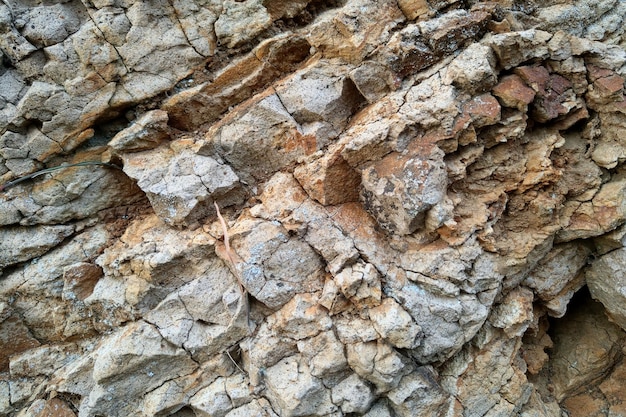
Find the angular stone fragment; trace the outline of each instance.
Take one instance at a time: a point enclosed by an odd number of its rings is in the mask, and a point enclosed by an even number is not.
[[[146,194],[158,216],[170,225],[178,226],[187,225],[211,214],[215,213],[214,202],[223,207],[239,203],[244,195],[239,179],[231,167],[211,157],[199,155],[188,149],[177,152],[167,148],[160,148],[149,151],[124,155],[124,170],[130,177],[137,180],[137,184]]]
[[[38,207],[31,212],[27,210],[23,211],[25,215],[20,223],[24,225],[45,224],[58,224],[67,222],[74,219],[83,219],[112,206],[117,205],[132,204],[143,197],[139,191],[125,175],[118,169],[112,167],[91,165],[60,169],[41,180],[37,179],[29,192],[30,203]],[[76,158],[75,162],[100,160],[100,155],[91,155],[87,153]]]
[[[491,14],[484,11],[479,11],[453,10],[439,17],[431,19],[427,21],[418,23],[422,34],[436,55],[447,55],[462,47],[463,43],[468,40],[477,39],[481,37],[485,31]]]
[[[328,331],[332,324],[331,320],[326,310],[318,304],[318,299],[314,294],[296,294],[292,300],[283,306],[283,308],[268,318],[268,328],[283,336],[296,340],[301,340],[306,338],[315,336],[324,331]]]
[[[602,305],[590,299],[586,299],[579,307],[570,313],[572,320],[561,320],[556,322],[552,330],[554,346],[551,352],[550,365],[555,398],[559,401],[576,392],[582,387],[599,378],[615,365],[621,356],[621,350],[619,346],[624,342],[624,331],[617,325],[608,320]]]
[[[0,139],[0,155],[7,159],[23,158],[24,159],[32,159],[41,162],[45,161],[55,154],[62,152],[64,151],[60,144],[51,139],[36,128],[29,128],[25,136],[11,131],[6,131]]]
[[[404,22],[405,18],[398,6],[397,0],[383,0],[375,2],[367,0],[353,0],[345,3],[343,7],[337,9],[319,16],[314,23],[308,26],[307,36],[312,46],[323,53],[328,59],[339,58],[345,62],[358,63],[388,40],[391,29],[396,27],[400,22]]]
[[[350,72],[350,77],[361,94],[366,98],[370,104],[384,97],[390,90],[393,85],[393,78],[392,74],[385,66],[373,61],[366,61]]]
[[[234,0],[226,0],[223,5],[222,13],[215,23],[215,33],[219,41],[230,49],[240,45],[245,42],[249,41],[265,29],[269,27],[272,22],[272,18],[263,4],[262,0],[256,0],[244,2],[238,2]]]
[[[116,331],[97,349],[93,370],[93,378],[95,383],[86,400],[81,403],[80,413],[95,415],[102,414],[119,417],[133,413],[143,395],[158,387],[167,380],[193,372],[199,365],[189,357],[186,351],[165,342],[156,328],[142,321],[138,321]]]
[[[447,175],[443,161],[443,152],[435,146],[422,146],[413,154],[404,155],[398,154],[391,154],[362,171],[362,198],[366,208],[383,228],[389,232],[402,235],[410,234],[424,226],[426,211],[442,200],[447,186]]]
[[[289,417],[296,416],[325,416],[338,410],[331,400],[330,390],[326,389],[319,379],[312,376],[308,367],[301,359],[299,355],[295,355],[286,358],[266,370],[267,396],[272,404],[273,408],[279,410],[281,416]]]
[[[415,323],[412,318],[396,301],[391,298],[385,298],[379,306],[372,308],[369,312],[369,317],[378,333],[388,342],[395,347],[403,349],[412,349],[418,346],[421,341],[421,327]]]
[[[24,28],[23,35],[34,45],[38,47],[47,46],[61,42],[66,39],[69,35],[77,31],[86,18],[85,10],[75,4],[53,4],[31,8],[23,17],[27,22]]]
[[[429,4],[427,0],[419,0],[415,1],[409,0],[399,0],[398,5],[406,17],[406,18],[410,20],[414,20],[423,15],[430,12],[430,8]]]
[[[492,47],[498,58],[500,65],[505,69],[509,69],[518,66],[519,64],[534,58],[539,58],[544,59],[549,56],[547,42],[551,39],[552,35],[544,31],[532,29],[516,32],[511,32],[487,36],[486,43]]]
[[[47,345],[34,347],[26,351],[11,357],[9,368],[11,375],[15,377],[34,377],[40,375],[44,375],[51,376],[59,368],[71,362],[77,358],[79,353],[74,345],[68,344],[66,345]]]
[[[381,55],[382,63],[388,66],[401,78],[418,72],[426,68],[435,63],[438,59],[434,52],[427,46],[418,26],[410,23],[410,25],[393,35]]]
[[[76,415],[68,403],[56,397],[46,401],[42,399],[34,401],[27,411],[27,416],[32,417],[76,417]]]
[[[490,321],[494,327],[502,328],[508,337],[521,337],[530,325],[533,319],[533,308],[532,304],[534,296],[532,291],[523,287],[519,287],[508,293],[501,302],[494,307],[492,312]]]
[[[512,74],[502,78],[496,86],[492,89],[493,94],[499,98],[504,106],[518,109],[519,111],[526,112],[529,104],[533,102],[536,92],[526,85],[518,75]]]
[[[375,386],[378,392],[386,392],[396,387],[404,375],[408,374],[413,370],[409,363],[408,359],[404,357],[386,343],[381,340],[364,343],[347,344],[346,349],[348,362],[357,375],[370,382]]]
[[[359,192],[358,192],[361,179],[357,171],[348,165],[339,152],[328,152],[324,156],[309,163],[298,167],[294,171],[294,175],[309,195],[309,196],[323,205],[333,205],[353,201],[358,201]]]
[[[348,377],[332,388],[331,393],[331,397],[333,404],[337,404],[343,413],[363,413],[367,411],[374,399],[374,396],[371,389],[366,382],[361,379],[358,375],[353,374]]]
[[[239,291],[239,284],[226,267],[217,262],[212,262],[202,276],[182,286],[163,300],[159,305],[145,315],[144,319],[156,326],[163,337],[172,344],[185,349],[196,361],[205,362],[216,354],[231,346],[248,333],[247,302]]]
[[[587,263],[590,250],[587,246],[574,243],[569,243],[555,246],[537,265],[524,281],[525,285],[531,288],[547,307],[551,315],[555,317],[561,317],[565,314],[567,305],[571,298],[584,284],[584,276],[580,271]]]
[[[297,341],[298,350],[304,357],[308,359],[308,365],[311,371],[311,375],[320,378],[329,377],[346,369],[348,364],[345,356],[343,344],[338,340],[333,331],[320,332],[317,336]]]
[[[0,228],[0,270],[4,267],[32,259],[45,253],[71,235],[75,231],[73,226],[56,225],[54,226],[14,227],[4,227]]]
[[[162,108],[169,113],[171,126],[190,131],[202,125],[214,122],[231,107],[242,102],[264,86],[269,86],[271,82],[285,72],[290,72],[296,69],[298,65],[310,55],[310,45],[304,37],[296,34],[284,34],[262,42],[247,55],[234,61],[223,69],[217,72],[212,81],[180,92],[165,101]]]
[[[19,317],[11,314],[4,302],[0,306],[0,341],[3,347],[0,353],[0,371],[5,372],[9,371],[9,363],[11,355],[19,354],[32,348],[40,346],[40,342],[35,339],[30,331]]]
[[[79,262],[68,267],[64,270],[63,275],[64,284],[63,289],[63,299],[68,300],[83,300],[91,294],[98,280],[102,277],[103,273],[102,269],[93,263]]]
[[[380,277],[374,266],[368,263],[364,263],[361,261],[347,267],[335,275],[335,280],[345,297],[351,300],[355,305],[371,307],[376,306],[380,304],[382,295]]]
[[[153,308],[166,297],[184,284],[200,277],[207,271],[212,270],[223,272],[214,254],[214,238],[198,228],[194,231],[173,229],[163,224],[155,214],[133,222],[118,242],[106,250],[96,261],[103,269],[105,276],[98,281],[92,293],[85,301],[100,317],[97,323],[102,331],[117,325],[135,308],[145,312]]]
[[[398,416],[407,417],[418,415],[440,415],[444,413],[446,402],[448,396],[436,381],[436,377],[432,369],[425,367],[418,367],[417,369],[402,378],[397,386],[386,394],[390,401],[391,406]]]
[[[243,180],[252,184],[268,178],[276,172],[293,163],[300,157],[313,153],[317,149],[318,145],[316,137],[306,134],[298,123],[285,107],[278,95],[266,92],[232,112],[218,123],[212,126],[206,136],[207,143],[199,151],[200,155],[206,155],[210,156],[216,153],[222,156],[234,169]],[[298,87],[298,101],[303,99],[301,87]],[[253,159],[256,164],[249,164]],[[321,96],[321,100],[327,97]]]
[[[626,331],[626,295],[623,290],[623,275],[626,268],[626,263],[625,259],[626,249],[621,248],[604,255],[592,263],[591,267],[585,273],[587,285],[593,298],[599,301],[603,304],[610,319]]]
[[[169,137],[167,130],[168,114],[161,110],[152,110],[143,115],[129,127],[116,134],[109,143],[109,146],[118,152],[132,152],[151,149],[155,148],[163,141]]]
[[[491,94],[488,93],[476,96],[462,105],[462,109],[463,113],[468,115],[474,128],[478,128],[493,125],[500,121],[501,115],[501,108],[497,100],[491,95]]]
[[[321,61],[313,63],[274,86],[277,95],[287,111],[301,126],[304,134],[315,134],[317,142],[324,143],[337,136],[345,126],[348,119],[365,100],[349,77],[342,75],[349,73],[349,68],[334,62]]]
[[[565,213],[566,217],[564,222],[563,229],[558,232],[557,239],[563,242],[579,238],[594,237],[613,230],[620,225],[626,220],[626,179],[623,175],[618,175],[611,181],[604,184],[590,202],[576,203],[574,211]]]
[[[444,77],[444,81],[454,84],[455,86],[472,94],[482,93],[490,89],[497,81],[497,76],[495,71],[496,59],[493,50],[488,46],[477,43],[473,43],[459,54],[448,66]]]

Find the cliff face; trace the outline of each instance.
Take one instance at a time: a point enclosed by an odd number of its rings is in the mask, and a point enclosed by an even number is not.
[[[0,388],[0,415],[38,416],[526,416],[626,416],[626,292],[626,170],[626,33],[626,2],[620,0],[516,1],[483,2],[450,0],[242,1],[54,1],[6,0],[0,6],[0,184]]]

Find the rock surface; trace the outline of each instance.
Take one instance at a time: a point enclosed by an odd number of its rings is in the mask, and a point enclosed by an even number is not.
[[[461,2],[457,0],[236,1],[226,0],[35,2],[7,0],[0,9],[0,416],[179,416],[564,416],[616,416],[624,414],[626,327],[624,277],[626,266],[626,85],[626,3],[619,0]]]

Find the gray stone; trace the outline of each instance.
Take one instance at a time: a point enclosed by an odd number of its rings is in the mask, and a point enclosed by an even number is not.
[[[233,48],[245,42],[249,41],[271,25],[272,21],[271,16],[261,0],[257,0],[242,2],[238,2],[234,0],[226,0],[223,4],[223,10],[219,17],[215,23],[215,32],[218,39],[222,44],[229,48]]]
[[[318,61],[297,72],[287,79],[275,86],[276,93],[287,111],[302,127],[303,134],[315,134],[317,141],[323,144],[337,136],[345,125],[348,118],[365,100],[349,77],[340,74],[349,73],[348,67],[332,62]]]
[[[200,155],[212,155],[216,152],[220,155],[233,167],[235,171],[245,182],[253,184],[258,181],[267,179],[276,172],[294,162],[300,157],[312,152],[317,146],[316,142],[311,143],[311,137],[306,137],[297,122],[285,108],[276,94],[267,95],[263,94],[247,106],[242,108],[212,127],[206,135],[207,145],[199,150]],[[251,160],[255,160],[255,164],[249,164]]]
[[[443,199],[447,186],[447,174],[443,160],[444,153],[436,147],[421,147],[419,153],[406,155],[396,154],[391,154],[362,171],[362,198],[367,209],[383,228],[389,232],[404,235],[410,234],[425,226],[425,216],[427,211]]]
[[[585,275],[587,284],[593,298],[601,302],[604,306],[611,320],[626,331],[626,294],[621,290],[622,286],[622,279],[626,266],[626,248],[621,248],[604,255],[592,263],[591,267],[587,270]]]
[[[361,261],[349,266],[348,266],[335,275],[335,280],[345,297],[351,300],[356,306],[367,307],[373,307],[380,304],[382,295],[380,277],[374,266],[370,264]]]
[[[129,127],[116,134],[109,143],[109,146],[118,152],[131,152],[145,150],[154,148],[169,137],[167,130],[168,114],[161,110],[152,110],[143,115]]]
[[[387,343],[380,341],[371,341],[373,342],[348,344],[346,348],[348,362],[350,366],[359,376],[373,384],[376,388],[378,392],[386,392],[398,386],[399,382],[405,374],[409,374],[413,370],[408,359],[403,356],[392,348]]]
[[[436,381],[436,376],[430,367],[418,367],[417,369],[402,378],[397,386],[385,394],[389,398],[392,409],[401,417],[408,417],[418,415],[443,415],[448,396]]]
[[[162,148],[124,155],[124,172],[137,181],[137,185],[145,192],[158,216],[167,223],[174,226],[188,225],[215,213],[214,202],[223,207],[241,202],[244,195],[239,179],[231,167],[208,156],[197,155],[192,150],[186,149],[176,152],[169,148]]]
[[[497,75],[495,71],[496,61],[494,53],[490,47],[478,43],[474,43],[462,51],[460,55],[453,60],[446,69],[444,81],[449,82],[461,89],[473,94],[481,93],[489,90],[497,83]]]
[[[334,404],[338,405],[343,413],[363,413],[367,411],[375,398],[371,389],[365,381],[361,379],[358,375],[353,374],[332,388],[331,393],[331,397]]]
[[[9,366],[10,373],[14,377],[34,377],[40,375],[51,376],[59,368],[72,362],[80,357],[80,352],[75,345],[69,344],[67,345],[50,345],[42,346],[30,349],[23,353],[12,356]]]
[[[396,301],[391,298],[385,298],[380,306],[370,309],[369,316],[377,332],[388,342],[395,347],[403,349],[412,349],[418,346],[421,340],[421,328],[415,323],[411,317]]]
[[[80,3],[72,2],[64,4],[55,4],[30,8],[22,17],[25,21],[24,29],[22,33],[27,40],[37,47],[47,46],[61,42],[74,32],[76,32],[87,17],[84,9]]]
[[[74,232],[74,226],[69,226],[58,225],[54,226],[16,227],[4,227],[0,229],[0,270],[4,267],[32,259],[42,255],[57,245]]]
[[[288,417],[297,416],[323,416],[338,410],[331,400],[330,390],[326,389],[319,379],[312,376],[307,365],[296,355],[284,359],[266,370],[267,396],[275,410],[279,410],[280,415]]]
[[[237,254],[244,261],[235,266],[241,275],[241,282],[248,292],[259,301],[271,308],[275,309],[285,304],[296,294],[314,291],[322,288],[322,264],[318,256],[308,244],[294,237],[289,237],[289,233],[282,227],[272,222],[256,221],[254,223],[246,225],[248,230],[241,234],[232,234],[230,243]]]

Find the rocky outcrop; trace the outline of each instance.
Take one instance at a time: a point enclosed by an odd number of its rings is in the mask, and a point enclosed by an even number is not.
[[[626,211],[624,166],[626,146],[621,138],[626,125],[626,4],[622,1],[517,2],[349,0],[340,2],[296,1],[63,2],[54,4],[8,0],[0,6],[0,176],[0,415],[19,416],[508,416],[620,415],[626,402],[623,385],[626,319],[623,288]]]

